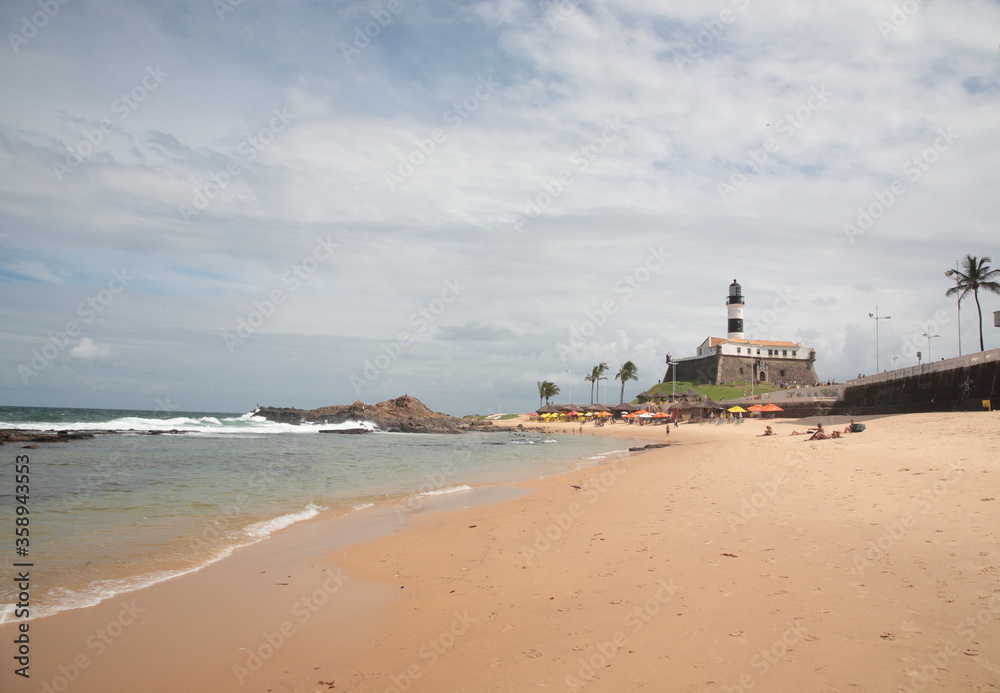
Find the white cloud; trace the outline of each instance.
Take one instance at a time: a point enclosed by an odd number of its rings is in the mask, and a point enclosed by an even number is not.
[[[54,283],[62,283],[64,280],[51,271],[43,262],[24,260],[11,262],[0,265],[2,271],[22,277],[26,279],[43,282]]]
[[[735,275],[745,287],[749,322],[789,287],[796,300],[760,337],[811,339],[820,377],[841,379],[874,369],[874,332],[866,314],[877,304],[895,316],[881,337],[890,351],[939,309],[953,310],[943,272],[967,252],[1000,260],[994,233],[1000,205],[993,189],[1000,134],[995,125],[1000,75],[988,29],[1000,20],[996,3],[926,4],[884,37],[878,22],[892,18],[893,2],[802,3],[785,0],[662,3],[645,0],[537,5],[511,0],[476,3],[469,9],[409,4],[348,63],[341,47],[381,4],[345,9],[324,3],[236,9],[220,22],[209,3],[180,3],[184,23],[138,4],[106,16],[103,5],[78,0],[72,25],[53,21],[0,70],[0,88],[20,96],[0,117],[4,286],[18,299],[0,307],[3,323],[18,326],[0,345],[0,359],[15,366],[80,315],[79,301],[100,295],[112,270],[125,266],[136,278],[94,317],[72,355],[111,356],[105,344],[117,344],[115,381],[105,381],[106,405],[149,407],[172,388],[192,399],[185,408],[247,409],[259,400],[311,406],[356,399],[349,380],[403,332],[416,339],[366,390],[365,399],[408,393],[432,399],[432,408],[466,414],[487,399],[514,410],[532,405],[534,381],[632,358],[648,382],[663,375],[663,354],[690,355],[705,336],[725,330],[725,289]],[[88,404],[89,388],[53,367],[18,394],[20,402]],[[608,298],[618,307],[577,352],[579,363],[563,364],[555,347]],[[626,300],[614,287],[662,243],[671,261]],[[455,277],[468,287],[420,334],[418,317]],[[115,104],[157,66],[167,75],[122,118]],[[295,283],[319,237],[337,242],[337,252]],[[252,319],[253,333],[230,352],[222,337]],[[86,155],[59,181],[52,163],[66,163],[67,147]],[[851,240],[843,229],[868,211],[879,217]],[[935,354],[957,353],[957,328],[934,343]],[[940,130],[951,128],[960,136],[946,147],[934,149]],[[962,315],[966,350],[975,329],[968,309]],[[1,6],[0,19],[19,27],[17,8]],[[385,179],[405,163],[406,175],[393,191]],[[270,132],[276,108],[295,117]],[[889,201],[884,192],[897,179],[906,190]],[[986,325],[987,347],[1000,345],[1000,333]],[[816,88],[830,93],[825,103],[809,105]],[[718,184],[742,180],[724,200]],[[97,139],[102,118],[115,126]],[[182,204],[199,212],[185,221]]]
[[[83,337],[76,345],[69,350],[69,356],[76,359],[92,361],[100,361],[109,359],[111,355],[111,350],[108,345],[98,343],[88,337]]]

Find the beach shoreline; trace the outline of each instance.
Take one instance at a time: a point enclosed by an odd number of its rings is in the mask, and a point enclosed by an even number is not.
[[[17,449],[29,456],[32,474],[30,555],[39,566],[31,594],[31,617],[37,618],[85,606],[184,574],[195,572],[280,529],[319,515],[345,515],[374,503],[399,504],[401,513],[429,502],[422,497],[443,495],[515,477],[535,478],[534,469],[569,469],[577,460],[607,449],[595,438],[561,438],[558,444],[539,435],[511,435],[511,429],[460,435],[379,434],[360,440],[287,432],[279,425],[267,424],[275,432],[243,437],[230,432],[179,437],[105,436],[77,448],[43,445],[34,451]],[[17,593],[13,583],[0,584],[0,623],[11,620]],[[149,427],[163,424],[154,418],[140,421]]]
[[[741,424],[683,424],[666,435],[663,426],[585,426],[584,434],[672,445],[541,479],[494,486],[506,493],[464,509],[460,494],[445,494],[400,524],[389,506],[352,513],[353,529],[323,517],[294,525],[203,570],[90,607],[31,622],[33,652],[31,681],[0,672],[11,691],[114,690],[266,691],[382,691],[523,690],[540,686],[558,690],[629,690],[671,682],[672,690],[920,690],[932,683],[949,686],[996,685],[1000,662],[1000,591],[996,591],[997,500],[983,490],[996,483],[998,442],[992,413],[873,417],[865,433],[812,443],[788,432],[805,429],[813,420],[748,420]],[[579,425],[507,421],[567,436]],[[372,533],[380,512],[392,530]],[[0,627],[0,636],[9,642],[16,622]],[[166,681],[161,672],[173,662],[180,668]],[[842,429],[846,417],[820,419]],[[758,438],[766,423],[779,435]]]

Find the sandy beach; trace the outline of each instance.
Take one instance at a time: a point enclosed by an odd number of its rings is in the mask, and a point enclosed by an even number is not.
[[[16,676],[10,656],[0,677],[4,691],[344,691],[392,693],[407,691],[843,691],[1000,690],[1000,438],[996,413],[910,414],[866,419],[867,431],[834,440],[809,441],[789,433],[807,429],[816,419],[679,426],[666,436],[663,426],[586,426],[583,434],[621,438],[621,446],[668,442],[671,446],[633,454],[563,475],[481,491],[472,505],[458,495],[399,520],[391,507],[298,524],[203,570],[87,608],[31,622],[31,680]],[[17,633],[10,623],[0,628],[7,653]],[[544,424],[555,435],[571,435],[579,426]],[[829,429],[843,429],[846,418],[822,417]],[[778,435],[758,438],[768,423]]]

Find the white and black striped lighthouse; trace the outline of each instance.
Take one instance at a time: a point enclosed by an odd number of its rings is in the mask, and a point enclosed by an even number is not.
[[[728,322],[728,339],[744,339],[744,322],[743,318],[744,300],[741,291],[741,286],[735,279],[729,287],[729,294],[727,300]]]

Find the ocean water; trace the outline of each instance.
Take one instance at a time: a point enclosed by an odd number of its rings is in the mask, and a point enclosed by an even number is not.
[[[32,618],[44,617],[62,610],[90,606],[110,597],[210,565],[243,546],[266,540],[273,532],[323,513],[348,514],[381,503],[399,503],[415,496],[461,493],[479,485],[542,477],[597,463],[625,452],[620,442],[588,436],[497,433],[323,435],[321,429],[358,427],[356,423],[296,426],[269,422],[251,414],[0,407],[0,427],[36,430],[120,431],[70,443],[41,443],[37,449],[24,449],[24,442],[0,445],[0,523],[9,528],[9,540],[0,546],[0,562],[9,576],[14,562],[32,562]],[[27,454],[30,471],[27,503],[30,535],[25,557],[15,553],[14,531],[17,509],[15,459]],[[0,623],[12,620],[16,598],[15,584],[0,582]]]

